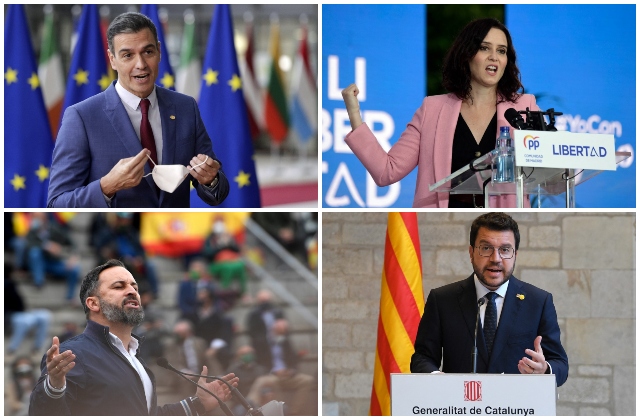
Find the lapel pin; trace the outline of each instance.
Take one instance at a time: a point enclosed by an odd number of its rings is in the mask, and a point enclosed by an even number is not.
[[[175,120],[176,117],[174,115],[170,115],[170,119]]]
[[[526,297],[522,294],[516,294],[516,297],[520,299],[520,300],[524,300],[525,298]]]

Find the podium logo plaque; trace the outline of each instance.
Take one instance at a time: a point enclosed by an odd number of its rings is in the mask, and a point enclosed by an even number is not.
[[[464,381],[464,401],[482,401],[482,381]]]

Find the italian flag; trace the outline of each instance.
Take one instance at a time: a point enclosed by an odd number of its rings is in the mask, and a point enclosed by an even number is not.
[[[285,139],[287,134],[289,123],[289,117],[287,107],[287,102],[283,86],[282,77],[278,64],[280,54],[279,27],[279,23],[273,23],[271,27],[271,40],[270,50],[272,59],[269,82],[265,104],[265,122],[267,131],[275,144],[280,145]]]
[[[40,82],[54,140],[56,138],[60,122],[65,92],[65,81],[63,68],[61,58],[55,36],[54,30],[53,13],[51,9],[45,8],[45,17],[41,52],[39,62],[38,75]]]
[[[195,43],[195,17],[192,11],[188,10],[185,14],[184,20],[185,20],[181,50],[180,65],[176,73],[176,91],[193,97],[198,101],[201,85],[201,77],[202,73],[201,64],[198,58]]]

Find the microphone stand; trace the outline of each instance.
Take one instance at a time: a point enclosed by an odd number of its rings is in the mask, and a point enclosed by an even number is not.
[[[473,369],[472,373],[477,373],[477,357],[478,353],[477,344],[477,338],[479,318],[480,312],[480,308],[487,300],[483,297],[478,300],[477,305],[477,313],[474,331],[474,346],[472,354],[472,359]]]
[[[163,364],[158,363],[160,366],[172,371],[180,375],[184,379],[194,384],[201,389],[216,399],[219,403],[221,408],[227,416],[235,416],[229,408],[220,398],[210,391],[196,382],[186,377],[185,374],[177,370],[167,363],[167,366],[161,365]]]
[[[184,375],[203,378],[218,380],[224,383],[239,400],[242,405],[248,410],[248,415],[261,416],[264,415],[252,406],[244,397],[237,388],[232,386],[225,380],[219,377],[215,376],[200,375],[183,372],[173,370]]]
[[[180,371],[174,367],[163,358],[157,360],[158,365],[181,375],[192,382],[196,383],[185,377],[185,375],[195,377],[218,380],[224,383],[230,390],[239,400],[242,405],[248,410],[248,415],[255,416],[263,416],[262,412],[254,408],[244,397],[236,387],[232,386],[225,380],[219,377],[215,376],[201,375],[189,373],[184,372]],[[225,403],[221,402],[221,407],[223,403],[226,408],[226,404]],[[217,396],[216,398],[220,402]]]

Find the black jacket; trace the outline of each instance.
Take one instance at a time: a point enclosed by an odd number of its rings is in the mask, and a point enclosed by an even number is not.
[[[137,372],[115,346],[112,345],[109,336],[109,328],[89,320],[87,326],[83,333],[60,344],[60,353],[71,349],[76,356],[75,365],[66,376],[66,392],[62,398],[54,399],[48,396],[43,388],[47,373],[46,364],[46,353],[41,362],[42,373],[31,395],[28,415],[42,415],[53,416],[76,415],[88,416],[103,415],[117,416],[122,415],[134,416],[151,415],[186,415],[180,403],[168,404],[158,408],[155,378],[137,352],[136,356],[145,368],[153,384],[153,392],[151,404],[151,412],[148,412],[146,399],[142,382]]]

